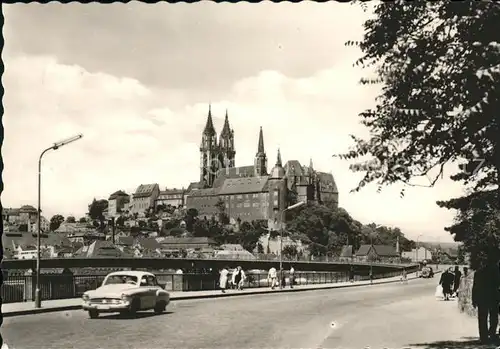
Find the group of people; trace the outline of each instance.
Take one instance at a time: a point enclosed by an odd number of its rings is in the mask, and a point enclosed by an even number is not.
[[[440,279],[439,284],[442,288],[444,299],[446,301],[450,300],[451,297],[456,296],[459,288],[460,282],[462,276],[462,272],[460,271],[458,266],[455,266],[455,269],[451,268],[444,270],[442,274]],[[464,268],[464,274],[468,273],[467,272],[466,268]]]
[[[242,290],[245,282],[247,278],[245,273],[239,265],[238,267],[233,270],[230,277],[230,273],[228,268],[224,268],[220,270],[219,285],[222,293],[225,293],[227,288]],[[268,280],[269,286],[273,289],[279,285],[279,281],[284,288],[286,281],[285,274],[283,271],[281,274],[281,280],[279,280],[277,268],[271,267],[268,272]],[[291,288],[293,288],[295,271],[292,266],[289,271],[289,283]]]
[[[231,274],[231,279],[229,279],[229,271],[227,268],[223,268],[220,272],[219,286],[224,294],[227,287],[228,288],[242,290],[246,279],[246,275],[241,266],[236,267]]]

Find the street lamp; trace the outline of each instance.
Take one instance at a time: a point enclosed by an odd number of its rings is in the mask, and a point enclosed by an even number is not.
[[[419,241],[420,237],[424,236],[422,235],[424,234],[420,234],[417,238],[416,247],[416,253],[415,251],[416,259],[417,264],[418,262],[418,267],[416,275],[418,278],[418,273],[420,269],[420,265],[418,257]]]
[[[280,289],[283,287],[282,282],[283,275],[282,260],[283,244],[282,244],[284,229],[284,216],[285,212],[295,209],[304,205],[306,203],[302,201],[301,201],[282,210],[280,220],[281,227],[280,228],[280,250],[279,261],[280,279],[279,281]]]
[[[40,155],[38,163],[38,216],[37,239],[37,249],[36,272],[36,277],[35,300],[35,308],[41,308],[40,285],[40,274],[41,244],[41,164],[42,158],[45,153],[50,150],[56,150],[63,146],[78,140],[84,136],[80,134],[67,139],[56,143],[52,146],[44,150]]]

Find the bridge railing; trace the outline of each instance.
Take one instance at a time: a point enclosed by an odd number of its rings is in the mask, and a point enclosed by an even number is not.
[[[105,278],[105,274],[75,275],[42,275],[40,282],[41,296],[43,300],[67,299],[81,297],[85,291],[95,289],[101,285]],[[187,273],[182,274],[164,273],[156,273],[159,282],[166,290],[174,292],[179,291],[189,291],[212,290],[218,289],[219,274],[211,274]],[[33,275],[10,275],[4,282],[1,288],[2,303],[25,302],[34,301],[35,280]],[[336,283],[349,281],[348,272],[295,272],[294,279],[294,285],[306,285]],[[249,288],[270,287],[267,273],[248,272],[244,287]],[[374,279],[386,278],[401,275],[398,270],[385,273],[375,274]],[[369,279],[368,271],[355,275],[355,281],[365,280]],[[285,285],[289,285],[290,281],[289,275],[285,271]]]

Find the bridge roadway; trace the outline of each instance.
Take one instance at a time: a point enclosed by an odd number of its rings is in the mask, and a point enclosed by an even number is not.
[[[156,316],[146,311],[134,320],[111,315],[102,315],[97,319],[90,319],[82,310],[5,318],[1,333],[10,348],[75,348],[79,349],[112,348],[239,348],[403,348],[477,348],[475,343],[443,345],[441,341],[467,341],[462,337],[477,337],[476,320],[459,313],[456,301],[447,302],[435,300],[434,291],[438,278],[410,280],[407,284],[397,283],[328,290],[221,298],[200,300],[174,301],[165,314]]]
[[[229,259],[161,258],[52,258],[41,260],[41,268],[69,268],[96,267],[130,268],[165,269],[195,269],[216,268],[241,266],[245,269],[260,269],[267,270],[272,266],[279,267],[279,261],[259,260]],[[337,261],[333,262],[315,261],[284,261],[282,266],[286,269],[293,265],[296,270],[309,271],[348,271],[351,264],[359,269],[368,270],[372,264],[376,273],[390,272],[403,267],[415,267],[415,265],[405,264],[384,263],[352,262]],[[12,259],[10,260],[3,260],[1,264],[2,269],[10,270],[19,269],[36,269],[36,259],[16,260]]]

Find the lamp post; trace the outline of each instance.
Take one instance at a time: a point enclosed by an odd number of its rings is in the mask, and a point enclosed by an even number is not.
[[[280,250],[279,261],[280,279],[279,281],[280,289],[283,287],[282,282],[283,275],[282,260],[283,244],[282,244],[284,229],[284,216],[285,212],[295,209],[304,205],[306,203],[302,201],[301,201],[282,210],[280,220]]]
[[[41,244],[41,166],[42,158],[45,153],[50,150],[56,150],[63,146],[78,140],[83,137],[82,133],[73,137],[67,139],[60,142],[54,143],[54,145],[44,150],[40,155],[38,162],[38,216],[37,239],[37,249],[36,272],[35,301],[35,308],[41,308],[40,285],[40,274]]]
[[[416,275],[418,277],[419,272],[420,268],[420,265],[418,257],[419,241],[420,237],[424,236],[422,235],[424,234],[420,234],[417,238],[416,247],[416,253],[415,251],[416,259],[417,264],[418,262],[418,267]]]

